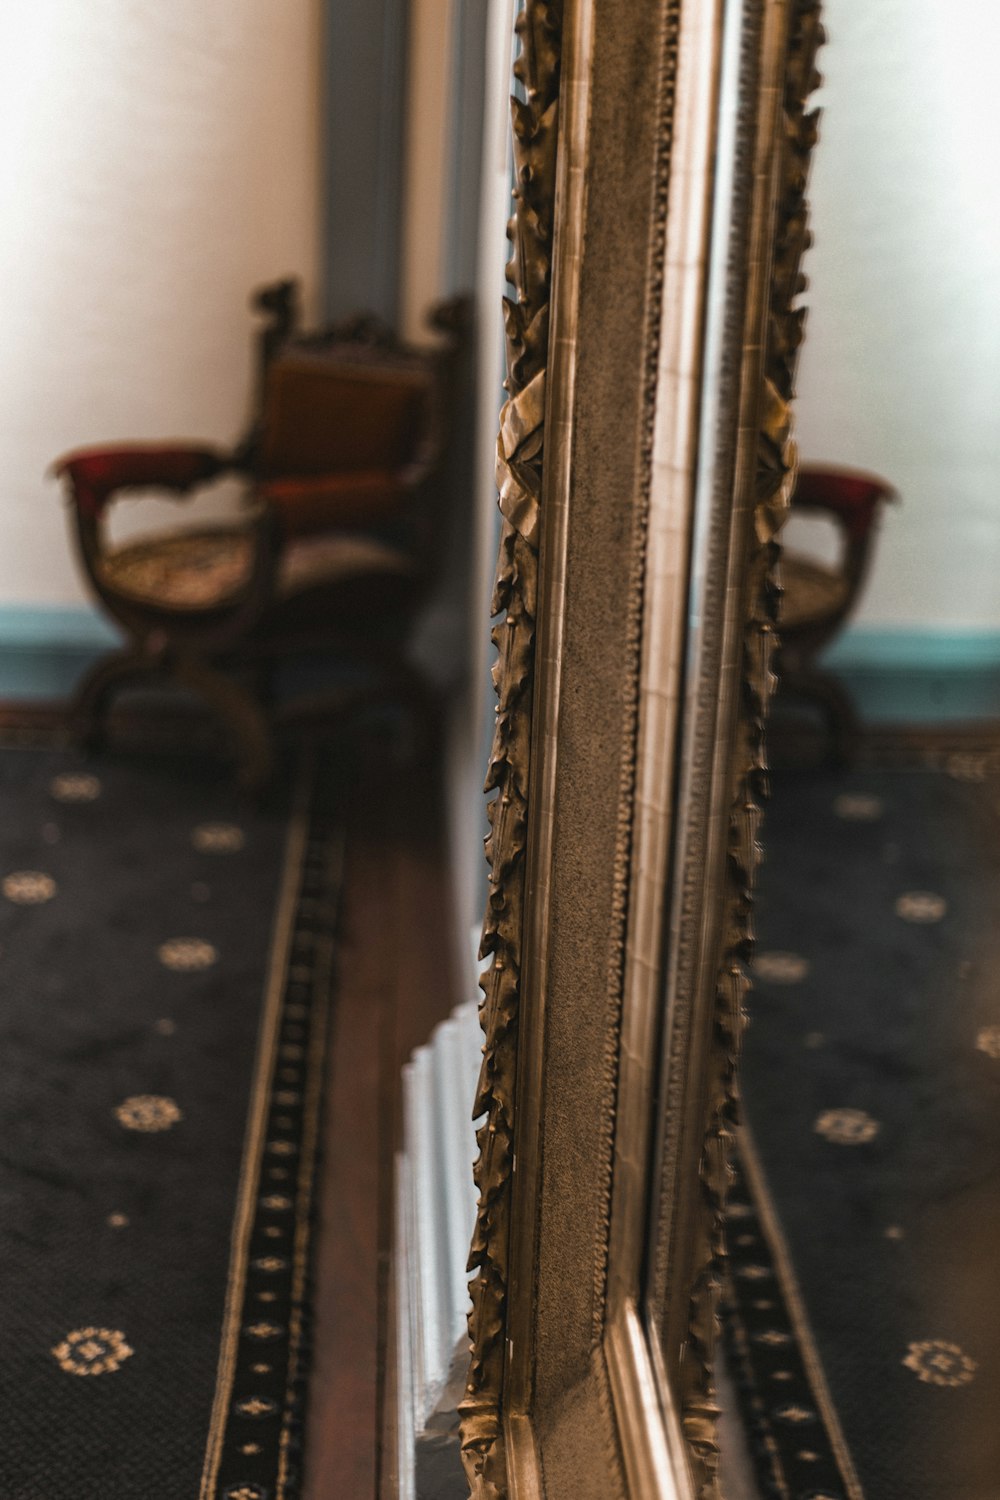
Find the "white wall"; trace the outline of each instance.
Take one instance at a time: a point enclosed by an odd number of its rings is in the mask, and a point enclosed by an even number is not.
[[[819,60],[827,83],[819,97],[824,113],[810,191],[816,244],[807,257],[809,322],[800,370],[798,430],[802,460],[838,462],[882,472],[900,490],[903,504],[886,515],[871,583],[857,625],[981,629],[1000,627],[1000,155],[998,144],[996,59],[1000,46],[1000,6],[980,0],[883,0],[828,0],[825,17],[830,39]]]
[[[0,350],[0,604],[81,604],[87,595],[72,562],[59,488],[42,477],[51,460],[71,446],[108,440],[185,436],[230,442],[244,426],[249,396],[251,320],[246,299],[254,284],[300,272],[313,303],[318,271],[320,0],[12,0],[0,12],[0,280],[4,304]]]

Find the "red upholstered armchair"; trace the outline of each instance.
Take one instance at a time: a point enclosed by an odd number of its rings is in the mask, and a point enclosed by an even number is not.
[[[264,313],[257,408],[248,438],[230,452],[191,444],[125,445],[73,452],[55,465],[67,483],[79,556],[95,592],[126,633],[128,645],[98,663],[79,688],[75,709],[76,724],[88,740],[98,736],[109,701],[120,685],[153,675],[169,678],[203,698],[233,731],[243,782],[258,786],[267,775],[273,758],[266,695],[247,686],[248,675],[260,686],[270,661],[310,649],[333,649],[371,666],[390,689],[413,688],[403,654],[412,620],[431,584],[445,509],[442,490],[452,386],[467,311],[463,300],[440,305],[429,319],[443,337],[431,351],[403,345],[387,328],[366,317],[306,337],[297,331],[296,284],[284,281],[258,292],[255,305]],[[104,521],[113,500],[153,489],[183,500],[228,471],[244,481],[246,509],[240,518],[112,545]]]
[[[816,513],[832,518],[842,538],[842,555],[837,565],[827,565],[787,548],[782,559],[783,600],[779,621],[781,691],[798,694],[818,704],[826,717],[836,755],[841,759],[849,758],[857,739],[858,725],[854,707],[844,687],[833,675],[817,666],[815,659],[841,629],[854,606],[869,569],[882,503],[898,498],[891,485],[879,477],[836,467],[802,465],[791,501],[792,514]]]

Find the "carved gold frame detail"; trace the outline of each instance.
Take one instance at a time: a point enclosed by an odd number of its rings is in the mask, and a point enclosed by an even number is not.
[[[512,114],[515,180],[506,322],[508,371],[496,460],[502,527],[493,603],[497,713],[488,779],[490,888],[482,941],[484,1054],[477,1099],[479,1204],[471,1254],[470,1370],[460,1412],[465,1473],[476,1500],[589,1494],[719,1500],[714,1354],[728,1148],[739,1107],[736,1076],[767,765],[764,739],[780,594],[778,534],[796,472],[790,412],[796,351],[802,338],[800,259],[807,243],[805,182],[816,119],[806,111],[822,31],[817,0],[657,0],[638,15],[604,0],[528,0],[520,16]],[[740,27],[732,123],[733,185],[722,215],[716,179],[724,32]],[[725,235],[727,252],[718,368],[706,355],[713,247]],[[603,787],[609,812],[573,826],[573,800],[588,786]],[[642,174],[629,184],[630,218],[616,223],[610,167]],[[576,721],[589,691],[600,716],[588,762]],[[560,1243],[577,1202],[582,1248],[561,1242],[577,1272],[559,1280]],[[607,525],[607,576],[601,579],[594,516]],[[696,567],[703,604],[700,628],[691,627],[690,592]],[[603,866],[592,891],[579,888],[587,859]],[[633,82],[638,121],[613,96]]]

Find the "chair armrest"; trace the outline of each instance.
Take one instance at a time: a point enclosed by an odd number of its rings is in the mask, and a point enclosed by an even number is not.
[[[870,530],[881,502],[898,500],[898,494],[888,482],[877,476],[839,468],[818,466],[801,466],[791,501],[792,510],[824,510],[840,521],[852,542],[862,541]]]
[[[54,474],[67,477],[71,496],[79,512],[89,520],[98,520],[112,493],[123,489],[150,488],[168,489],[181,494],[234,466],[230,456],[208,448],[176,444],[163,445],[132,445],[113,448],[77,450],[60,458],[53,466]]]

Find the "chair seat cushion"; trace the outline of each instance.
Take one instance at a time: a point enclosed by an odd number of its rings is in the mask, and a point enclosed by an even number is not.
[[[782,559],[781,570],[784,593],[780,617],[779,631],[789,632],[834,618],[847,602],[849,587],[847,579],[840,573],[793,552],[786,551]]]
[[[100,581],[116,594],[138,605],[196,612],[222,607],[233,601],[250,580],[254,561],[255,539],[253,533],[239,526],[165,534],[128,543],[104,554],[99,566]]]
[[[246,528],[229,527],[164,535],[128,543],[104,555],[100,565],[101,581],[121,598],[146,607],[195,612],[221,608],[234,601],[250,580],[254,560],[255,538]],[[374,583],[387,590],[390,604],[394,584],[404,585],[407,596],[420,571],[411,557],[383,540],[362,534],[328,534],[293,540],[282,549],[278,569],[276,593],[279,602],[316,590],[337,592],[349,585]]]
[[[312,589],[334,589],[356,579],[384,579],[391,584],[394,579],[410,581],[416,578],[418,570],[413,560],[403,552],[376,538],[359,534],[330,535],[294,541],[282,551],[278,576],[278,596],[285,599]]]

